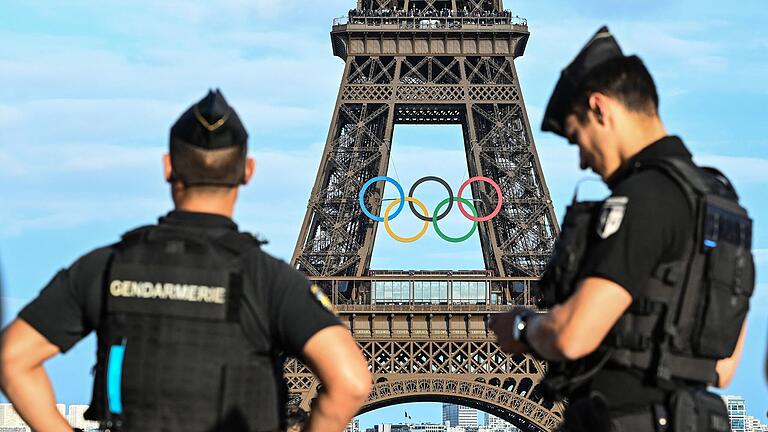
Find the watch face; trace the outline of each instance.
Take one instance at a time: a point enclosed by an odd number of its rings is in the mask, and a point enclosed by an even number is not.
[[[513,325],[513,338],[518,341],[520,340],[522,330],[525,328],[525,322],[520,315],[516,316]]]

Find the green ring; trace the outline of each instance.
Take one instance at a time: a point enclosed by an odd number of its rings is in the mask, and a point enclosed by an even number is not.
[[[438,215],[441,208],[447,204],[451,200],[460,202],[468,206],[476,218],[478,214],[476,209],[470,201],[464,198],[458,197],[448,197],[438,204],[433,214],[432,220],[435,231],[439,237],[446,241],[454,243],[459,243],[468,240],[473,235],[477,228],[478,222],[475,221],[470,231],[464,236],[456,238],[450,237],[444,234],[440,229],[438,225],[437,215]]]

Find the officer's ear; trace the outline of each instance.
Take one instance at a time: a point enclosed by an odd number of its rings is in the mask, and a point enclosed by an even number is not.
[[[589,115],[593,116],[595,121],[601,126],[605,126],[606,122],[605,114],[608,109],[608,98],[603,94],[598,92],[594,92],[589,98]]]
[[[245,175],[244,174],[243,184],[247,184],[251,179],[255,171],[256,167],[256,161],[252,157],[248,157],[246,160]]]
[[[164,177],[166,181],[170,183],[171,182],[172,174],[172,168],[170,155],[167,153],[163,155],[163,167]]]

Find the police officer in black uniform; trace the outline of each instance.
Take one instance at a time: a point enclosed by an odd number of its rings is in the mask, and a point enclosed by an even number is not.
[[[248,183],[254,171],[254,161],[247,157],[247,134],[237,115],[217,89],[185,112],[171,129],[170,154],[164,157],[165,177],[171,185],[175,208],[155,225],[138,228],[124,235],[118,243],[92,251],[58,274],[4,332],[2,385],[5,393],[28,424],[39,432],[72,430],[55,408],[55,397],[42,363],[56,354],[65,352],[93,330],[98,334],[98,346],[92,402],[85,418],[100,422],[102,430],[141,431],[283,431],[287,392],[282,375],[284,355],[296,356],[306,362],[322,382],[322,390],[315,402],[306,430],[317,432],[341,431],[364,402],[372,382],[366,362],[350,334],[335,315],[327,297],[295,269],[263,252],[257,239],[239,230],[231,218],[240,185]]]
[[[520,306],[490,322],[502,349],[510,353],[529,353],[550,362],[547,375],[534,391],[550,401],[568,398],[563,431],[729,431],[728,416],[721,398],[705,390],[708,385],[726,386],[732,377],[740,355],[750,295],[754,286],[754,266],[751,250],[752,223],[727,178],[715,169],[698,167],[680,138],[668,134],[658,115],[658,99],[655,84],[640,58],[624,55],[608,28],[601,28],[563,72],[547,107],[542,129],[562,136],[579,147],[582,169],[591,168],[609,187],[612,195],[603,202],[573,202],[565,215],[561,234],[541,282],[543,315]]]

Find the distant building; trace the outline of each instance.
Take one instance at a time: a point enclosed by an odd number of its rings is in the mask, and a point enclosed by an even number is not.
[[[30,430],[10,403],[2,403],[0,406],[0,432],[21,431],[28,431]]]
[[[461,427],[467,429],[477,429],[478,423],[478,411],[475,409],[454,404],[444,403],[442,405],[442,419],[443,423],[448,422],[448,425],[454,427]]]
[[[72,427],[79,428],[87,431],[98,430],[98,422],[86,421],[83,416],[89,405],[70,405],[68,413],[66,404],[57,404],[56,407],[59,412],[67,421]],[[0,404],[0,432],[28,432],[31,430],[21,418],[10,403]]]
[[[392,424],[387,423],[375,425],[371,428],[366,429],[366,432],[409,432],[408,425],[402,424]]]
[[[486,414],[485,427],[485,432],[520,432],[520,429],[505,421],[497,417],[490,414]]]
[[[379,424],[365,430],[364,432],[468,432],[464,427],[455,427],[449,426],[446,421],[446,424],[425,423],[413,424]]]
[[[745,416],[745,426],[747,432],[768,432],[768,425],[764,424],[758,419],[752,416]]]
[[[98,429],[99,425],[98,422],[85,420],[84,415],[85,411],[90,407],[87,405],[71,405],[70,404],[68,414],[65,416],[72,427],[82,429],[86,431],[94,429]]]
[[[347,425],[347,426],[344,431],[345,432],[360,432],[359,420],[355,418]]]
[[[722,398],[727,406],[732,432],[747,432],[746,423],[746,415],[745,402],[744,397],[732,395],[724,395]]]
[[[447,428],[445,424],[423,423],[419,424],[411,424],[407,425],[408,427],[408,432],[447,432]]]

